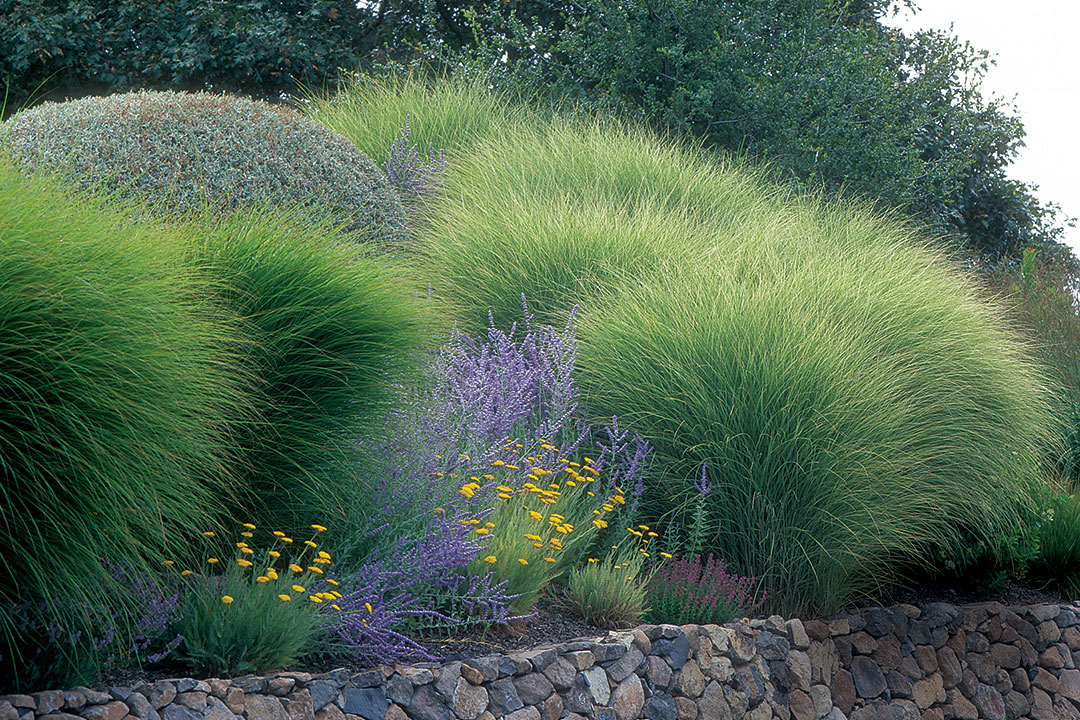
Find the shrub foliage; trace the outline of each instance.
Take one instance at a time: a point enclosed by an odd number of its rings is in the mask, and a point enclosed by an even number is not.
[[[224,95],[143,91],[57,103],[46,103],[16,114],[0,128],[0,143],[28,169],[62,170],[82,188],[103,189],[153,204],[162,212],[190,215],[208,207],[230,211],[248,205],[315,204],[352,230],[365,231],[382,240],[396,240],[402,230],[403,212],[396,195],[377,166],[345,138],[285,107]]]

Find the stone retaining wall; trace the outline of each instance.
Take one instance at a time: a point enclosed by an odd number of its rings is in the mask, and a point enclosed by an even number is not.
[[[358,672],[340,670],[317,676],[296,672],[228,680],[163,679],[132,688],[76,689],[0,697],[0,720],[410,720],[639,720],[980,720],[1080,720],[1080,605],[1040,605],[1009,609],[995,603],[958,607],[940,604],[873,608],[823,621],[782,620],[779,616],[722,626],[649,626],[527,651],[443,664],[384,667]]]

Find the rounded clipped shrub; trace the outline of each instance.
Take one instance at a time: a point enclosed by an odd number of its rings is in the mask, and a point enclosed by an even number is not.
[[[775,609],[789,614],[832,610],[895,578],[897,570],[961,545],[961,533],[972,533],[993,548],[1021,524],[1039,468],[1032,460],[1052,438],[1046,386],[998,308],[980,299],[975,287],[937,255],[886,222],[843,207],[824,207],[807,199],[789,205],[782,215],[713,239],[721,249],[709,264],[683,264],[610,292],[601,306],[581,315],[583,384],[592,412],[615,415],[651,441],[665,475],[651,494],[652,512],[680,525],[682,537],[694,536],[695,509],[702,504],[703,549],[723,557],[738,573],[757,577]]]
[[[0,516],[0,677],[15,683],[34,676],[35,669],[20,663],[21,653],[51,639],[59,643],[54,674],[38,680],[59,682],[88,681],[71,673],[92,663],[94,637],[86,625],[87,613],[117,606],[123,596],[113,580],[117,566],[133,570],[169,555],[180,555],[196,532],[212,528],[229,491],[228,470],[235,461],[228,425],[247,416],[246,381],[233,368],[235,322],[206,304],[207,279],[187,261],[187,246],[175,232],[152,223],[133,223],[131,215],[89,199],[72,199],[41,178],[30,178],[0,157]],[[48,635],[20,638],[18,627],[28,622]],[[58,639],[81,631],[80,642]]]
[[[243,519],[280,530],[304,529],[312,522],[330,522],[343,494],[355,485],[357,439],[366,423],[383,411],[395,384],[406,381],[416,351],[422,347],[428,327],[418,298],[396,276],[387,256],[361,252],[338,238],[327,224],[313,223],[295,212],[266,213],[245,209],[222,220],[206,214],[184,228],[195,248],[198,263],[214,275],[218,300],[227,313],[239,317],[245,342],[237,359],[244,371],[258,380],[250,396],[258,414],[254,421],[236,429],[245,462],[236,470],[236,485],[244,494]]]
[[[56,103],[45,103],[18,113],[0,127],[0,144],[27,169],[61,170],[86,189],[103,189],[151,203],[162,212],[192,214],[208,206],[230,211],[245,205],[295,205],[299,201],[330,213],[334,220],[383,241],[402,239],[404,216],[399,201],[380,169],[344,137],[286,107],[227,95],[142,91]]]

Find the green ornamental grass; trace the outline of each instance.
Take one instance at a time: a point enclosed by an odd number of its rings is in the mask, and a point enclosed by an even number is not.
[[[472,134],[468,151],[454,155],[420,229],[414,272],[474,330],[513,318],[522,295],[546,316],[580,304],[582,386],[589,411],[599,418],[615,415],[655,444],[661,481],[644,500],[647,511],[674,521],[677,535],[689,537],[694,481],[704,463],[714,481],[701,548],[725,558],[736,572],[757,577],[779,611],[831,610],[897,578],[898,568],[961,551],[969,532],[1002,556],[1008,552],[1000,538],[1015,536],[1036,477],[1030,458],[1045,450],[1056,430],[1047,402],[1046,383],[996,307],[981,300],[971,281],[898,223],[845,206],[787,197],[742,168],[611,119],[549,121],[533,116],[496,134]],[[410,94],[407,112],[420,118],[450,93],[437,87],[427,95]],[[395,106],[401,96],[388,91],[366,106],[373,115]]]
[[[0,653],[15,666],[1,673],[19,683],[21,646],[27,639],[12,636],[14,603],[26,602],[46,622],[54,618],[69,632],[87,629],[79,612],[87,604],[113,608],[123,618],[122,594],[110,577],[108,563],[120,563],[134,571],[162,558],[152,549],[181,554],[198,527],[213,526],[230,491],[229,470],[236,460],[229,422],[248,417],[247,378],[233,368],[235,320],[204,303],[208,283],[204,272],[186,260],[187,245],[179,235],[154,223],[134,223],[131,213],[89,198],[72,197],[44,178],[27,178],[8,161],[0,157],[0,516]],[[87,658],[71,656],[68,668],[85,667]],[[71,676],[51,678],[53,682],[88,681]],[[80,647],[60,647],[57,654],[82,652]]]
[[[344,506],[348,490],[356,486],[357,440],[368,423],[385,411],[394,385],[409,381],[412,364],[427,335],[428,327],[420,300],[414,296],[386,259],[340,239],[330,226],[286,210],[240,211],[224,219],[205,214],[185,226],[198,261],[215,275],[215,299],[224,312],[240,317],[243,333],[237,360],[247,373],[258,379],[250,397],[258,412],[255,421],[237,426],[236,432],[244,457],[235,474],[247,517],[262,525],[281,523],[287,529],[305,526]]]
[[[896,567],[957,546],[966,530],[995,548],[1020,522],[1038,472],[1032,460],[1053,437],[1044,380],[996,307],[982,300],[960,272],[898,228],[860,211],[805,200],[790,205],[787,220],[715,239],[725,247],[712,264],[674,268],[611,292],[599,310],[581,317],[583,382],[593,412],[615,415],[650,439],[666,475],[651,497],[654,514],[669,513],[684,527],[693,521],[694,479],[704,463],[712,482],[703,547],[728,561],[737,573],[757,576],[776,610],[789,614],[834,609],[896,578]]]

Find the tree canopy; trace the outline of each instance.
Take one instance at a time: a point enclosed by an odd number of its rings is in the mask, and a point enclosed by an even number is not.
[[[334,80],[339,70],[386,61],[431,60],[444,69],[480,65],[498,85],[638,116],[656,126],[770,163],[778,173],[810,186],[860,196],[885,208],[902,210],[936,233],[957,238],[972,255],[990,263],[1019,256],[1029,246],[1077,264],[1061,241],[1062,229],[1055,207],[1036,200],[1032,187],[1008,177],[1008,167],[1024,137],[1022,124],[1006,105],[979,92],[989,56],[945,33],[923,32],[909,36],[887,25],[893,0],[481,0],[466,3],[449,0],[343,0],[244,0],[240,2],[119,0],[0,0],[0,77],[7,81],[9,111],[42,84],[62,95],[139,87],[216,88],[268,97],[295,90],[297,83],[318,88]]]

